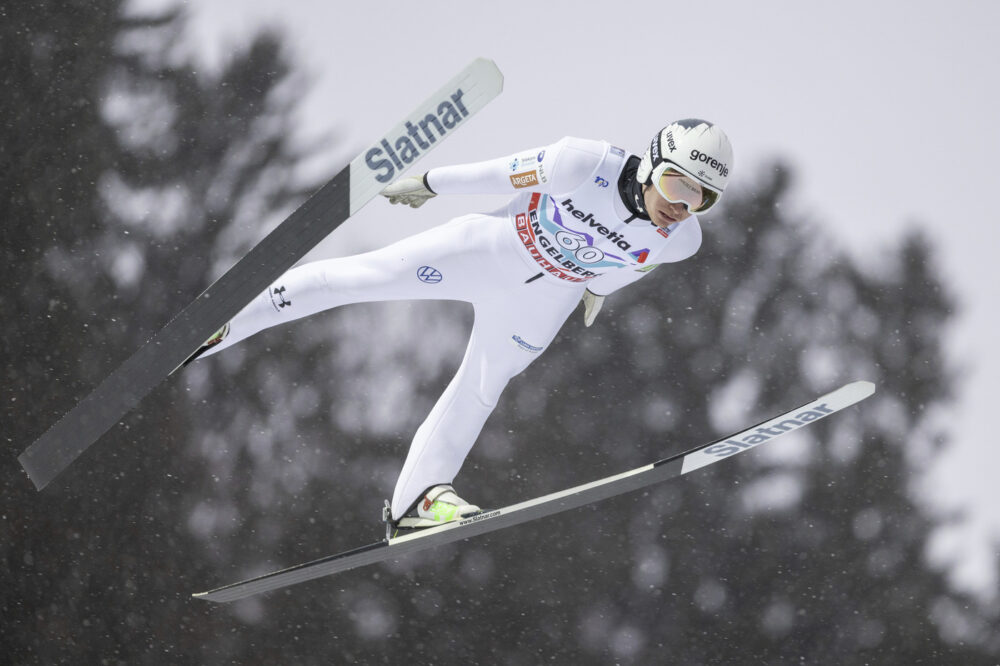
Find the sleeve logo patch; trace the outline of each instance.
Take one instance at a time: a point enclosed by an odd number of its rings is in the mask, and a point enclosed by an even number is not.
[[[511,182],[514,187],[519,189],[531,187],[539,185],[538,173],[537,170],[532,170],[527,172],[519,173],[509,176]]]

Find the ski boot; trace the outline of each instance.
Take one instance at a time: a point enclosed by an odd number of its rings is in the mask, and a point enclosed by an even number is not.
[[[429,488],[415,503],[408,512],[397,521],[392,521],[390,504],[387,500],[383,511],[383,519],[386,524],[387,540],[400,534],[453,522],[481,512],[480,508],[467,502],[459,497],[451,485],[441,484]]]
[[[207,340],[202,345],[195,353],[190,356],[183,362],[181,367],[185,367],[205,353],[209,349],[223,341],[228,334],[230,329],[230,324],[226,323],[223,327]]]

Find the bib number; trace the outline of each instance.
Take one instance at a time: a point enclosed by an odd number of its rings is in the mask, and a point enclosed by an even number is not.
[[[606,255],[600,249],[587,244],[584,236],[566,230],[562,230],[555,234],[555,239],[561,248],[572,253],[578,263],[583,264],[591,264],[599,262],[603,260]]]

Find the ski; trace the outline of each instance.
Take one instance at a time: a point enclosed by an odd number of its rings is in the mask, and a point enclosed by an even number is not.
[[[330,233],[361,208],[416,161],[462,125],[502,91],[503,76],[493,61],[481,58],[475,60],[339,172],[93,390],[20,455],[19,462],[40,491],[196,351],[202,343]]]
[[[407,553],[461,540],[555,514],[638,489],[686,474],[796,430],[865,399],[875,393],[875,384],[865,381],[856,381],[803,405],[739,432],[642,467],[503,508],[479,513],[463,520],[393,538],[201,593],[193,594],[195,598],[218,602],[228,602],[378,562],[397,559]]]

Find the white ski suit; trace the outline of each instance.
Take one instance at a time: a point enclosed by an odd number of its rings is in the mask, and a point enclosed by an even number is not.
[[[389,300],[420,299],[464,300],[473,304],[475,315],[470,341],[459,370],[416,433],[395,488],[392,504],[393,520],[405,514],[426,489],[437,484],[452,483],[509,380],[523,370],[544,351],[587,290],[604,296],[646,275],[656,264],[681,260],[695,254],[701,242],[700,225],[694,215],[663,230],[652,224],[637,201],[630,204],[626,193],[638,159],[605,142],[564,137],[557,143],[486,162],[431,169],[425,182],[438,194],[517,193],[503,211],[466,215],[373,252],[309,263],[292,269],[233,318],[228,336],[208,353],[215,353],[263,329],[345,304]]]

